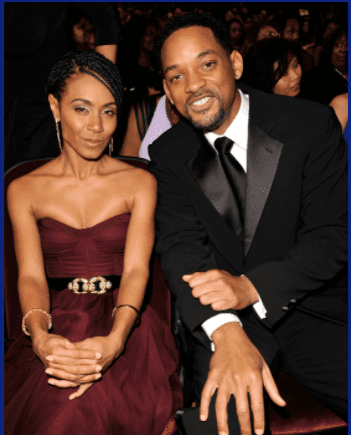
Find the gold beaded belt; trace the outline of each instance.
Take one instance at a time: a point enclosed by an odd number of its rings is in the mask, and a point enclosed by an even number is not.
[[[67,288],[76,294],[85,294],[89,293],[94,294],[103,294],[114,288],[119,288],[121,276],[113,275],[115,276],[101,276],[93,277],[89,279],[83,278],[49,278],[47,279],[49,287],[55,290],[60,291]]]

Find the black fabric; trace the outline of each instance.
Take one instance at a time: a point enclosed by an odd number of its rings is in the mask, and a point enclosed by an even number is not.
[[[4,5],[5,45],[4,69],[5,79],[5,118],[4,122],[5,138],[5,171],[22,160],[57,157],[60,152],[58,147],[53,116],[44,89],[45,82],[53,66],[70,49],[66,26],[66,11],[64,3],[56,2],[17,2],[13,3],[8,2]],[[111,3],[79,2],[75,4],[90,21],[94,29],[96,46],[102,45],[117,44],[118,39],[117,30],[117,19]]]
[[[227,137],[223,137],[216,140],[214,145],[218,152],[221,163],[230,185],[235,195],[239,211],[239,217],[241,230],[238,235],[241,242],[243,242],[244,226],[244,213],[245,205],[246,183],[246,173],[240,164],[230,152],[234,144],[234,142]]]
[[[148,97],[143,98],[137,101],[133,104],[137,125],[138,130],[141,142],[143,140],[148,129],[155,111],[157,104],[157,95],[153,95]]]

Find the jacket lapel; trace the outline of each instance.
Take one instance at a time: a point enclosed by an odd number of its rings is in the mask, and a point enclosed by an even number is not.
[[[253,239],[273,182],[283,147],[283,143],[273,138],[263,130],[251,119],[249,125],[248,149],[247,158],[247,181],[245,211],[245,226],[244,257],[248,254]]]

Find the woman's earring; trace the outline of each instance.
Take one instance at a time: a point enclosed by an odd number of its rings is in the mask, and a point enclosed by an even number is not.
[[[109,156],[111,156],[113,151],[113,138],[111,137],[109,144]]]
[[[59,126],[58,123],[60,122],[55,119],[56,129],[58,141],[58,144],[61,152],[62,154],[62,147],[61,138]]]

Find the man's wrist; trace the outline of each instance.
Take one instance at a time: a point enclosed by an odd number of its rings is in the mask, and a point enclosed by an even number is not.
[[[260,301],[259,295],[255,287],[252,283],[245,275],[241,275],[240,279],[241,278],[245,289],[249,297],[250,303],[249,305],[252,305]]]
[[[237,333],[237,331],[242,330],[242,326],[237,322],[230,322],[223,325],[214,331],[211,338],[216,348],[220,343],[220,341],[229,335]]]

